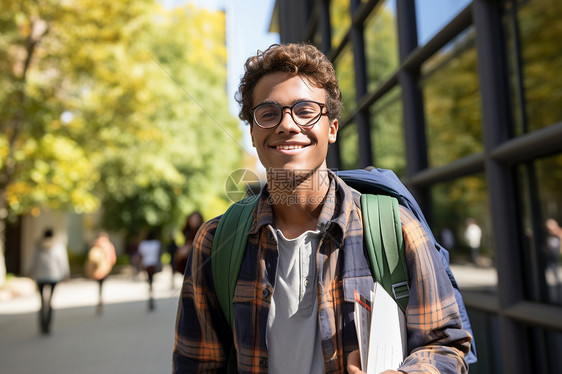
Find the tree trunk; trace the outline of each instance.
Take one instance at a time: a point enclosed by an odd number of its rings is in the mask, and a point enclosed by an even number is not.
[[[6,219],[8,215],[8,207],[5,199],[5,195],[7,188],[11,181],[15,167],[14,154],[17,140],[20,134],[25,115],[24,106],[26,98],[25,91],[27,73],[32,61],[37,45],[49,30],[47,22],[37,17],[31,17],[31,31],[24,43],[27,54],[23,62],[23,69],[18,93],[19,109],[12,121],[11,128],[11,133],[9,141],[9,151],[2,169],[0,169],[0,285],[4,284],[6,280],[5,242],[6,228]]]

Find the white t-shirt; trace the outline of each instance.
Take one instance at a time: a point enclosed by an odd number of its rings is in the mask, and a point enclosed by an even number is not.
[[[142,263],[144,267],[151,266],[155,266],[159,263],[160,249],[161,243],[157,240],[144,240],[140,242],[138,249],[139,254],[142,256]]]
[[[469,246],[472,248],[476,248],[480,247],[482,235],[482,231],[479,226],[473,223],[469,224],[466,230],[465,236]]]
[[[276,230],[279,252],[279,258],[273,295],[268,317],[267,329],[268,373],[324,373],[324,360],[322,352],[318,312],[316,255],[321,235],[321,231],[307,231],[295,239],[286,239],[280,231]]]

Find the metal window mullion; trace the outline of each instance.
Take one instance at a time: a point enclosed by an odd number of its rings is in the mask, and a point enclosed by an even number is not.
[[[302,40],[307,41],[312,43],[314,41],[314,37],[317,32],[319,21],[319,17],[318,13],[319,11],[317,2],[307,1],[307,6],[308,18],[305,38]]]
[[[537,183],[535,166],[532,160],[528,160],[523,165],[526,171],[526,175],[525,182],[527,186],[526,191],[530,209],[530,220],[533,234],[532,239],[533,247],[531,247],[530,256],[531,261],[527,265],[531,283],[532,296],[534,300],[548,301],[548,288],[544,274],[546,267],[546,263],[544,257],[540,253],[545,244],[545,234],[542,222],[543,218],[542,216]],[[517,17],[518,9],[517,1],[513,1],[509,14],[509,19],[513,37],[513,53],[515,61],[514,69],[516,86],[516,98],[519,118],[521,125],[521,130],[525,135],[528,131],[528,121],[525,102],[525,90],[523,82],[523,60],[521,54],[521,44],[519,28]]]
[[[332,38],[329,0],[319,0],[319,27],[321,35],[321,43],[320,48],[323,53],[327,55],[330,51],[332,47]]]
[[[440,50],[473,23],[472,14],[472,4],[469,4],[443,28],[426,43],[422,46],[416,46],[416,48],[410,51],[404,51],[408,55],[401,57],[401,64],[400,68],[404,70],[412,70],[419,69],[423,63]],[[401,0],[397,0],[398,4]],[[417,43],[417,35],[416,37],[416,45]]]
[[[351,26],[351,40],[352,42],[355,78],[356,105],[359,105],[359,103],[367,93],[367,83],[366,62],[364,40],[364,29],[362,24],[357,24]],[[357,124],[358,137],[359,143],[359,167],[364,168],[373,165],[372,148],[370,129],[370,123],[369,108],[364,108],[358,112],[355,119]],[[351,17],[353,18],[361,3],[360,0],[351,0],[350,5]]]
[[[401,87],[403,106],[403,114],[407,169],[407,176],[411,177],[428,167],[427,149],[422,94],[419,84],[420,66],[408,70],[400,69],[398,73],[398,81]],[[397,14],[399,49],[399,56],[401,66],[418,46],[417,37],[417,26],[415,8],[415,2],[408,0],[397,0]],[[412,192],[426,215],[430,216],[429,208],[430,204],[428,190],[424,188],[412,187]]]
[[[490,157],[498,161],[512,164],[524,162],[537,158],[550,156],[562,152],[562,143],[560,140],[562,137],[562,122],[555,124],[509,140],[494,148],[490,153]]]
[[[502,51],[502,28],[500,7],[498,3],[484,0],[473,0],[473,17],[475,22],[479,77],[481,94],[484,143],[485,152],[489,154],[509,138],[510,132],[508,99],[506,94],[508,85],[504,75],[505,61]],[[518,224],[516,202],[517,204],[516,182],[514,174],[509,166],[487,157],[485,161],[485,171],[492,218],[492,232],[495,246],[498,277],[498,299],[502,311],[523,300],[523,285],[521,261],[521,247],[518,241],[518,235],[520,228]],[[500,311],[499,323],[502,358],[502,365],[505,372],[516,373],[524,373],[531,372],[527,353],[529,349],[524,328]]]
[[[328,55],[332,48],[332,40],[330,6],[329,0],[319,0],[317,3],[319,8],[318,12],[319,16],[319,28],[321,35],[321,44],[320,49],[324,54]],[[333,170],[341,170],[341,150],[339,141],[337,141],[328,147],[327,161],[327,166]]]
[[[444,166],[435,168],[429,168],[422,171],[407,179],[408,185],[419,187],[430,186],[434,184],[445,182],[482,172],[484,171],[485,156],[483,152],[480,152],[464,157]]]
[[[364,23],[371,14],[378,11],[377,8],[383,4],[384,0],[368,0],[367,2],[363,2],[359,5],[356,8],[352,15],[352,25],[357,26],[363,25]]]
[[[286,0],[284,1],[278,1],[279,18],[280,36],[281,42],[286,43],[305,41],[307,30],[307,21],[309,17],[305,2],[298,0]]]

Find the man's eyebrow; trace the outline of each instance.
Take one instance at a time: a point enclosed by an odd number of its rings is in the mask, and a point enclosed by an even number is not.
[[[296,98],[289,104],[287,105],[291,106],[296,104],[297,103],[305,101],[315,101],[309,98]],[[257,106],[264,104],[276,104],[282,106],[285,106],[278,101],[274,100],[266,100],[256,105]]]
[[[274,104],[281,105],[278,101],[270,100],[266,100],[262,102],[260,102],[260,103],[255,106],[257,106],[265,104]]]

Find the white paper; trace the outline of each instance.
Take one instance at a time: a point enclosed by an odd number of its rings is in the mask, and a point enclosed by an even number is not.
[[[406,323],[404,314],[394,300],[379,283],[375,283],[375,287],[371,295],[371,310],[370,333],[366,335],[366,331],[364,328],[357,332],[362,359],[367,354],[366,365],[362,364],[363,370],[368,374],[377,374],[386,370],[397,370],[400,365],[406,356],[407,350],[407,334]],[[364,343],[368,335],[369,344],[366,348]],[[356,314],[358,308],[356,303]]]
[[[355,315],[354,315],[359,347],[360,355],[361,367],[367,367],[367,359],[369,340],[369,335],[371,319],[371,301],[359,294],[359,292],[355,290],[354,294],[355,302]]]

